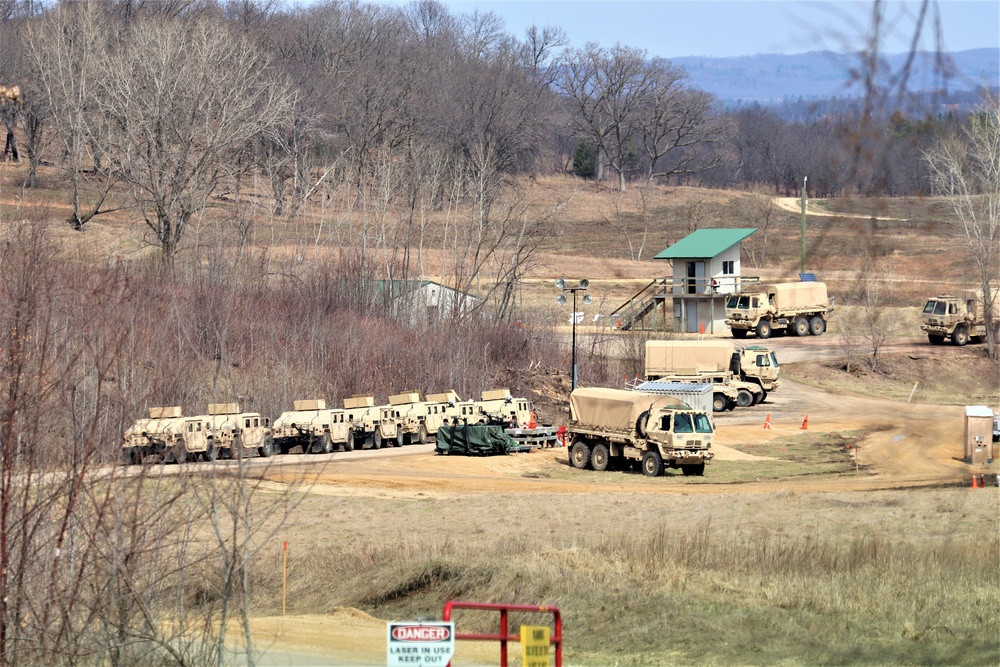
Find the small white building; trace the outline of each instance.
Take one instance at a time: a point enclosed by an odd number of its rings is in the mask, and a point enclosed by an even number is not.
[[[739,228],[735,229],[705,229],[697,230],[656,255],[654,259],[668,260],[672,265],[672,278],[665,284],[669,288],[665,295],[672,299],[673,307],[674,331],[682,333],[726,333],[728,329],[725,324],[725,305],[727,297],[738,290],[741,283],[740,243],[755,232],[756,228]]]
[[[412,325],[426,324],[444,319],[463,317],[472,312],[481,303],[480,299],[467,293],[427,280],[411,280],[407,281],[393,281],[393,309],[398,318],[408,320]]]

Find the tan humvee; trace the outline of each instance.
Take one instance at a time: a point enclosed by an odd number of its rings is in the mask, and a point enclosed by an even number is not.
[[[384,444],[390,446],[402,446],[404,439],[402,430],[399,425],[400,419],[400,410],[394,406],[375,406],[374,397],[366,395],[359,395],[344,399],[344,408],[347,414],[348,422],[353,432],[356,447],[364,448],[370,445],[376,449],[380,449]]]
[[[165,462],[169,459],[181,464],[189,458],[199,456],[207,460],[215,460],[215,450],[209,447],[207,422],[203,416],[183,417],[181,407],[150,407],[149,418],[137,420],[123,435],[123,454],[125,462],[137,464],[150,457],[154,456]]]
[[[245,457],[257,454],[263,457],[270,457],[273,453],[273,442],[269,426],[269,419],[261,417],[257,412],[241,412],[239,403],[225,403],[223,404],[209,404],[207,415],[203,417],[208,425],[209,433],[209,447],[213,446],[220,455],[226,458],[237,456]]]
[[[427,443],[429,436],[435,436],[438,428],[448,420],[447,411],[447,403],[423,398],[419,392],[413,391],[389,396],[389,404],[398,409],[400,427],[404,435],[406,444],[418,443],[423,444]]]
[[[271,431],[275,445],[282,454],[286,454],[292,449],[300,446],[303,453],[329,453],[341,447],[346,451],[354,451],[354,437],[347,419],[347,412],[342,409],[327,409],[325,399],[293,401],[294,410],[282,413],[274,423]]]

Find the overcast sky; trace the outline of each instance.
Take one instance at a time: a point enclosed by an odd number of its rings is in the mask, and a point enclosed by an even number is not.
[[[489,10],[504,18],[508,31],[520,37],[529,25],[555,25],[564,28],[574,48],[593,40],[607,47],[617,42],[646,49],[650,55],[666,57],[754,55],[760,53],[797,53],[825,49],[842,52],[862,49],[862,37],[869,24],[872,2],[805,2],[789,0],[627,0],[615,2],[604,0],[442,0],[456,15]],[[1000,3],[996,0],[937,0],[934,4],[941,17],[944,50],[953,51],[1000,46]],[[913,32],[919,1],[886,1],[886,15],[894,29],[883,50],[890,52],[906,51]],[[927,31],[921,48],[934,49],[933,31]]]

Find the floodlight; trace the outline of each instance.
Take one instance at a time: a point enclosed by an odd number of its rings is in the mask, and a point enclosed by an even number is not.
[[[592,303],[593,298],[592,300],[592,296],[589,294],[585,294],[582,300],[584,305]]]
[[[588,289],[589,285],[589,280],[585,278],[579,281],[579,287],[584,290]]]
[[[557,278],[556,283],[555,283],[557,288],[561,290],[566,288],[566,284],[565,279],[561,278]]]
[[[557,303],[561,305],[565,304],[567,300],[565,295],[566,294],[560,293],[556,298]]]

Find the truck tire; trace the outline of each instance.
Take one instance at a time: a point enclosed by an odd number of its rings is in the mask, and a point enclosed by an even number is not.
[[[203,455],[206,461],[211,462],[215,462],[218,457],[218,451],[214,441],[209,440],[206,451]]]
[[[647,428],[649,416],[649,411],[645,411],[637,418],[635,426],[636,431],[640,437],[647,438]]]
[[[644,475],[650,477],[656,477],[661,475],[663,471],[663,462],[659,452],[652,450],[648,450],[643,454],[642,461],[642,470]]]
[[[809,334],[816,336],[818,336],[825,332],[826,329],[825,322],[820,316],[814,316],[808,321]]]
[[[751,392],[745,389],[740,389],[737,394],[736,405],[742,408],[750,407],[755,403],[754,396]]]
[[[772,328],[769,320],[762,320],[756,325],[755,332],[758,339],[769,339],[772,333]]]
[[[594,471],[604,471],[608,469],[610,458],[609,452],[607,446],[603,444],[598,444],[593,449],[591,456],[591,466]]]
[[[745,329],[737,329],[732,329],[732,334],[734,339],[745,339],[749,331]]]
[[[583,440],[578,440],[573,443],[570,452],[570,462],[572,466],[578,469],[586,469],[590,466],[591,458],[591,452],[589,447]]]
[[[964,326],[960,325],[957,326],[952,334],[952,344],[956,346],[965,346],[969,341],[968,329]]]
[[[795,319],[792,326],[795,335],[800,337],[808,335],[810,331],[809,321],[804,317],[800,316]]]
[[[397,430],[395,441],[395,447],[402,447],[405,441],[404,436],[402,430]]]
[[[179,445],[174,448],[172,453],[172,457],[175,463],[180,465],[186,463],[187,458],[186,453],[186,449],[184,445]]]
[[[760,396],[758,401],[756,402],[759,404],[763,403],[767,400],[768,393],[767,391],[762,389],[760,393]]]
[[[717,394],[713,394],[713,412],[722,412],[729,408],[729,399],[725,395],[720,393],[715,393]]]
[[[420,424],[418,431],[418,437],[417,439],[420,444],[426,444],[428,439],[428,434],[426,426],[424,424]]]
[[[273,442],[272,438],[268,436],[269,437],[265,437],[263,444],[259,447],[258,452],[260,457],[268,458],[272,456],[274,452],[273,446]]]
[[[381,449],[383,445],[383,439],[381,434],[377,428],[373,435],[373,449]]]
[[[346,440],[343,445],[344,451],[349,452],[354,451],[355,447],[355,435],[353,429],[352,429],[347,432]]]
[[[681,470],[684,476],[704,476],[705,463],[700,463],[698,464],[681,465]]]

